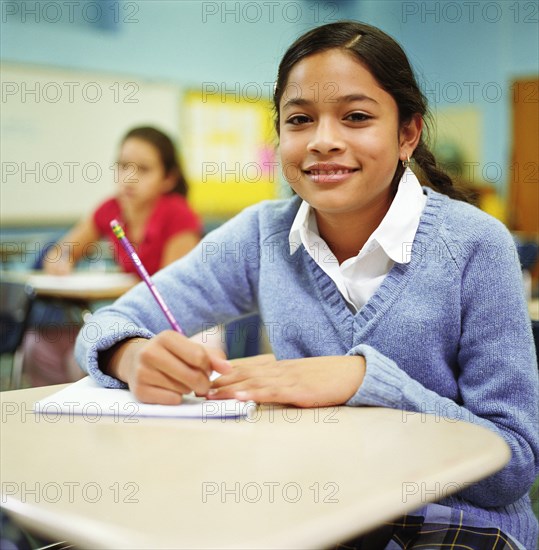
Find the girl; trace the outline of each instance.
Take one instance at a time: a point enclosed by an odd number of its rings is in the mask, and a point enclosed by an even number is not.
[[[82,257],[89,244],[102,239],[108,239],[113,249],[115,260],[123,271],[137,273],[132,262],[110,230],[110,220],[114,218],[122,220],[126,232],[150,274],[154,273],[184,255],[199,242],[201,234],[201,222],[186,201],[187,185],[179,163],[175,147],[168,136],[153,127],[139,127],[129,131],[122,140],[116,165],[116,179],[118,186],[116,195],[102,203],[91,215],[81,221],[57,243],[62,252],[61,256],[44,257],[43,268],[47,273],[58,275],[68,274]],[[74,334],[73,323],[65,319],[65,314],[49,305],[34,312],[33,318],[38,327],[25,336],[25,364],[23,369],[33,387],[61,383],[78,379],[81,373],[73,357]],[[51,323],[51,314],[59,323]]]
[[[427,107],[406,57],[398,43],[374,27],[354,22],[341,22],[318,27],[298,39],[286,52],[279,68],[274,98],[283,172],[297,196],[289,200],[264,202],[248,209],[206,237],[187,257],[160,272],[154,279],[187,334],[257,310],[268,332],[276,356],[234,366],[167,328],[166,320],[142,284],[93,317],[98,330],[80,332],[76,356],[85,370],[105,387],[129,387],[141,401],[176,405],[191,389],[203,396],[289,404],[306,407],[334,404],[382,406],[437,414],[450,410],[452,416],[487,427],[504,438],[513,451],[510,463],[497,474],[387,527],[383,538],[435,549],[450,543],[482,548],[534,548],[538,529],[527,494],[539,465],[537,366],[518,262],[510,233],[497,221],[464,201],[465,197],[439,169],[422,136]],[[216,381],[208,380],[212,369],[223,374]],[[415,169],[425,183],[423,188],[409,165]],[[97,341],[84,338],[89,333],[101,335]]]
[[[124,271],[136,273],[134,266],[114,236],[109,225],[111,219],[116,218],[123,222],[126,233],[150,274],[183,256],[199,242],[201,233],[201,222],[186,202],[187,186],[173,143],[167,135],[152,127],[139,127],[131,130],[123,138],[116,167],[116,178],[118,188],[116,196],[102,203],[92,215],[78,223],[59,243],[64,252],[61,258],[44,259],[44,270],[53,274],[64,274],[70,272],[89,244],[103,238],[108,239],[114,248],[114,258]]]

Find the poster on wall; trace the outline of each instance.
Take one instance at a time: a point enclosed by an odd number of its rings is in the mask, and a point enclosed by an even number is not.
[[[205,216],[227,216],[235,214],[247,206],[265,199],[277,198],[279,187],[279,170],[275,153],[276,139],[273,123],[271,101],[261,98],[251,98],[235,94],[209,93],[203,90],[187,91],[183,97],[181,139],[184,169],[189,183],[189,201],[196,211]]]

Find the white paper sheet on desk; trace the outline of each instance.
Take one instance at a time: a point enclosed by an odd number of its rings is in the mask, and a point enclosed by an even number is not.
[[[102,416],[127,417],[177,417],[209,419],[231,417],[243,417],[252,418],[256,413],[256,404],[252,402],[242,402],[234,399],[226,400],[208,400],[190,395],[184,396],[182,404],[173,406],[140,403],[129,390],[104,388],[95,383],[90,377],[86,377],[81,380],[34,404],[34,413],[48,416],[61,414],[74,415],[83,415],[88,418],[97,419]]]

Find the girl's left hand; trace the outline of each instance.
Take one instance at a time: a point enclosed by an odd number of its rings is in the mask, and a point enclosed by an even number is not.
[[[343,404],[355,394],[364,379],[366,366],[364,356],[324,356],[320,357],[278,361],[269,359],[261,363],[249,364],[248,358],[242,360],[240,364],[234,366],[232,372],[223,375],[213,381],[212,387],[206,396],[210,399],[226,399],[233,398],[243,401],[252,400],[259,403],[274,403],[294,405],[300,407],[323,407]]]

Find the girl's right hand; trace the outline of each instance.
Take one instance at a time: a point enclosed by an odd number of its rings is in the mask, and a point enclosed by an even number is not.
[[[191,341],[186,337],[172,330],[167,330],[150,339],[135,338],[122,343],[111,356],[106,369],[108,373],[126,382],[133,393],[140,402],[169,405],[181,404],[182,396],[193,391],[198,395],[206,395],[210,387],[210,376],[213,370],[223,374],[229,373],[233,368],[224,356],[224,352],[207,348]]]

